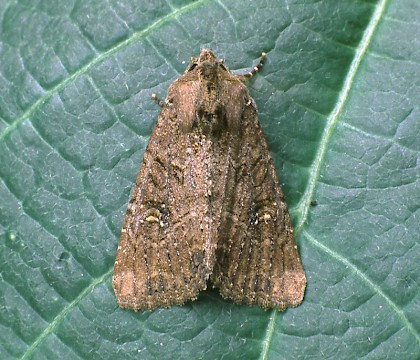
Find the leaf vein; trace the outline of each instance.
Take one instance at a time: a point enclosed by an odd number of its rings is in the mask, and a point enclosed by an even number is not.
[[[296,233],[301,232],[304,225],[306,224],[310,206],[310,202],[313,196],[317,182],[332,134],[338,122],[342,111],[345,105],[353,83],[361,62],[373,37],[375,31],[382,17],[386,7],[387,0],[381,0],[378,4],[362,38],[359,45],[356,50],[354,58],[351,64],[343,86],[339,94],[337,103],[327,120],[323,135],[320,142],[320,146],[317,153],[309,175],[308,185],[297,207],[302,215],[296,227]]]
[[[0,141],[4,139],[7,135],[13,131],[40,108],[40,107],[55,94],[62,90],[65,86],[73,81],[107,59],[112,55],[130,45],[139,39],[144,38],[152,32],[164,24],[173,19],[209,1],[207,0],[199,0],[199,1],[191,3],[183,7],[181,7],[166,15],[160,18],[143,30],[133,33],[132,36],[117,44],[117,45],[102,53],[77,71],[56,85],[35,102],[19,117],[10,123],[11,124],[0,133]]]
[[[396,303],[376,284],[354,264],[342,256],[338,253],[321,243],[306,231],[302,232],[311,242],[314,245],[332,257],[336,260],[340,262],[350,269],[370,287],[374,290],[374,292],[383,298],[395,312],[410,333],[412,333],[416,340],[420,343],[420,334],[416,330],[414,326],[408,319],[405,315],[403,311],[399,309]]]

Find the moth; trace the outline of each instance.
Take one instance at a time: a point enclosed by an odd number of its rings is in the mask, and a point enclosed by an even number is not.
[[[235,75],[211,50],[203,49],[198,58],[193,58],[182,76],[170,85],[165,102],[158,100],[162,110],[149,141],[126,214],[116,257],[113,279],[113,287],[120,307],[136,310],[149,309],[183,304],[189,300],[195,300],[201,290],[206,289],[208,280],[219,290],[222,296],[235,302],[282,310],[299,305],[303,298],[306,285],[306,279],[294,237],[292,225],[274,164],[258,119],[256,104],[250,96],[244,81],[260,69],[266,57],[264,53],[258,65],[245,76]]]

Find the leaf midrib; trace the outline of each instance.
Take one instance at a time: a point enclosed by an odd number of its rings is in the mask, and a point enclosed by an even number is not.
[[[315,189],[326,153],[334,130],[338,122],[343,109],[346,104],[348,97],[358,70],[379,23],[383,17],[384,12],[386,8],[388,0],[381,0],[378,4],[360,42],[356,49],[353,61],[350,65],[349,69],[341,90],[338,96],[336,105],[327,119],[327,121],[314,162],[309,173],[308,184],[304,193],[295,209],[302,215],[295,229],[296,235],[303,231],[303,228],[307,221],[310,206],[310,202],[314,194]]]
[[[311,201],[328,147],[334,130],[338,122],[343,109],[347,102],[348,97],[361,63],[370,44],[378,25],[382,19],[389,0],[381,0],[377,5],[370,21],[359,44],[356,49],[354,58],[350,66],[342,88],[337,99],[336,105],[328,118],[318,150],[308,178],[308,184],[304,193],[295,209],[302,215],[295,229],[296,234],[304,233],[306,238],[310,240],[312,244],[353,270],[355,274],[359,277],[390,305],[402,322],[414,336],[419,343],[420,341],[420,336],[412,324],[405,315],[391,299],[373,282],[354,265],[346,259],[325,246],[304,230],[304,225],[306,224]],[[270,318],[265,336],[263,340],[263,347],[260,359],[267,360],[271,341],[275,331],[274,323],[277,317],[277,310],[273,310],[273,314]]]

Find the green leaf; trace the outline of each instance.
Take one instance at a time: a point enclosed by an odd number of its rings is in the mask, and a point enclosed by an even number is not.
[[[24,0],[0,2],[0,359],[8,359],[378,359],[415,359],[420,353],[419,239],[420,195],[420,85],[420,5],[417,0],[313,1],[185,1],[90,1],[67,2],[47,0],[36,2]],[[261,120],[282,181],[295,226],[297,240],[308,279],[307,293],[301,306],[281,312],[236,305],[222,299],[214,289],[203,292],[198,300],[181,307],[136,313],[118,308],[111,285],[113,264],[125,210],[145,148],[160,108],[149,98],[153,92],[165,97],[167,86],[183,72],[191,56],[197,56],[201,47],[209,47],[233,69],[249,69],[265,50],[269,54],[262,72],[249,81],[250,90],[258,105]]]

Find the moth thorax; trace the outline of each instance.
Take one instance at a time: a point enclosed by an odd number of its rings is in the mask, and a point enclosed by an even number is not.
[[[221,131],[227,127],[227,122],[225,110],[222,104],[218,103],[213,103],[216,105],[212,107],[214,108],[201,107],[197,109],[196,116],[196,124],[197,126],[203,134],[217,136]]]
[[[207,81],[211,83],[213,83],[217,82],[218,72],[219,68],[219,64],[218,63],[204,62],[199,65],[199,72],[201,80],[202,81]]]

